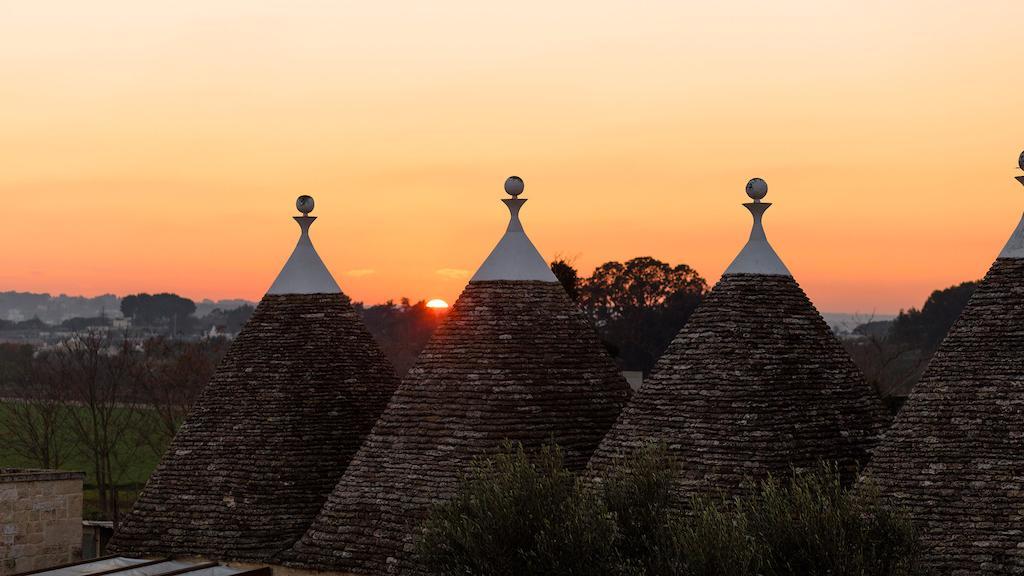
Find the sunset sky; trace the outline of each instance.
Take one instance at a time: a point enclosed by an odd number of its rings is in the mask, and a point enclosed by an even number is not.
[[[0,289],[76,294],[172,291],[194,298],[261,297],[293,248],[299,229],[291,219],[299,193],[316,197],[314,243],[348,295],[372,303],[400,297],[454,299],[502,233],[508,214],[500,202],[504,178],[515,173],[526,181],[525,228],[543,255],[571,258],[585,275],[603,261],[646,255],[693,266],[713,283],[741,247],[750,228],[743,187],[755,175],[769,182],[766,228],[775,248],[820,310],[887,314],[922,302],[931,290],[983,275],[1024,210],[1024,191],[1012,178],[1024,138],[1024,2],[861,1],[725,2],[320,2],[282,1],[54,2],[31,0],[0,5]]]

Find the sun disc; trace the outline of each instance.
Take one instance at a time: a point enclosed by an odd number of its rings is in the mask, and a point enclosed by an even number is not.
[[[427,308],[440,309],[445,309],[449,307],[448,303],[441,299],[430,299],[426,304]]]

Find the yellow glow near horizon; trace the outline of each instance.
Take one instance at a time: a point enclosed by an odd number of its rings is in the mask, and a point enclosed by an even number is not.
[[[429,294],[453,300],[500,236],[506,222],[501,182],[512,173],[526,180],[524,226],[544,256],[573,259],[584,276],[603,261],[646,255],[693,266],[713,284],[744,242],[750,226],[742,187],[754,175],[769,182],[767,232],[777,251],[820,309],[883,313],[922,303],[930,290],[981,276],[1011,232],[1024,205],[1013,167],[1021,147],[1022,74],[1018,73],[1024,3],[1010,0],[970,3],[949,1],[625,2],[414,3],[301,1],[7,2],[0,12],[0,198],[0,289],[82,294],[172,291],[194,298],[261,297],[295,245],[294,198],[303,193],[316,197],[314,243],[348,295],[370,303]]]

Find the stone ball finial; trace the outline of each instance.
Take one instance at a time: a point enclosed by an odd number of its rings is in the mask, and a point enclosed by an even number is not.
[[[1024,170],[1024,151],[1022,151],[1018,159],[1018,164],[1021,169]]]
[[[765,197],[768,190],[767,184],[762,178],[754,178],[749,180],[746,186],[746,193],[751,199],[758,201]]]
[[[513,197],[516,197],[524,191],[524,182],[519,176],[509,176],[504,183],[504,189],[506,193]]]
[[[297,198],[296,203],[296,207],[304,216],[308,216],[309,212],[313,211],[315,205],[313,197],[306,195],[302,195]]]

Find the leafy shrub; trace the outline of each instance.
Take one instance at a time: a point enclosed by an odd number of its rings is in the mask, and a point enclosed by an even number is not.
[[[882,504],[877,489],[868,483],[853,491],[843,489],[837,467],[823,463],[816,470],[795,473],[785,482],[773,477],[759,483],[756,491],[749,496],[724,501],[705,497],[692,500],[693,516],[684,528],[684,550],[689,574],[719,574],[771,576],[866,576],[908,576],[922,573],[918,563],[920,552],[917,535],[905,513]]]
[[[616,520],[616,549],[626,565],[631,566],[642,574],[653,576],[682,574],[684,567],[679,519],[672,505],[672,485],[678,466],[664,445],[650,444],[621,462],[604,481],[600,489],[600,496]]]
[[[824,464],[809,472],[796,472],[785,481],[775,478],[753,483],[757,487],[747,496],[731,499],[698,496],[682,508],[673,500],[672,486],[678,467],[664,446],[648,446],[622,462],[598,487],[585,483],[563,467],[559,449],[547,446],[531,459],[519,445],[508,444],[502,454],[476,462],[455,498],[432,509],[417,545],[420,555],[431,569],[442,576],[509,576],[521,574],[619,576],[906,576],[923,574],[918,564],[921,554],[916,533],[904,513],[882,504],[878,491],[868,483],[851,492],[843,487],[836,466]]]
[[[850,576],[869,574],[908,575],[917,573],[916,562],[920,554],[917,536],[907,516],[897,509],[882,504],[878,490],[871,484],[865,484],[856,491],[848,491],[841,488],[839,472],[832,464],[822,464],[816,471],[798,473],[786,484],[773,477],[762,484],[756,496],[736,503],[734,515],[746,516],[752,536],[764,543],[762,574],[766,576],[792,574]]]
[[[520,576],[525,575],[610,576],[623,574],[614,546],[616,528],[611,515],[592,492],[583,488],[579,479],[564,468],[561,451],[556,447],[545,447],[531,459],[520,445],[507,444],[502,453],[490,458],[477,460],[454,499],[434,507],[425,523],[417,545],[420,556],[432,571],[442,576]]]

